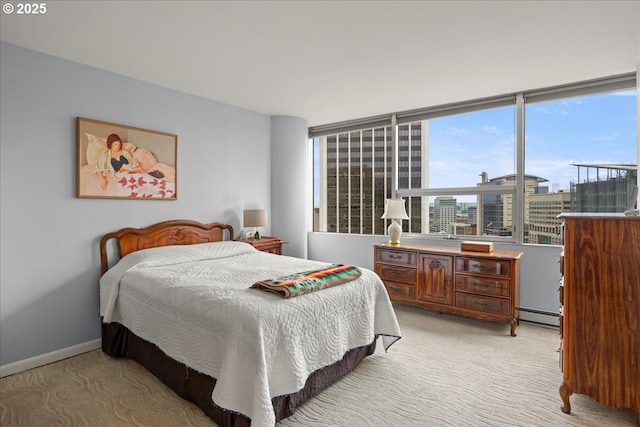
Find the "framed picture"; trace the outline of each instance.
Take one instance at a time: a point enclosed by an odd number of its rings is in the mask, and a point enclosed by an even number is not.
[[[77,197],[82,198],[177,200],[177,135],[78,117],[77,122]]]

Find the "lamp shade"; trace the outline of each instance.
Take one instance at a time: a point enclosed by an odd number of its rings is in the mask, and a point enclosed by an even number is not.
[[[267,225],[267,210],[262,209],[258,210],[243,210],[243,223],[245,227],[263,227]]]
[[[385,210],[381,218],[384,219],[409,219],[405,209],[405,199],[387,199],[385,205]]]

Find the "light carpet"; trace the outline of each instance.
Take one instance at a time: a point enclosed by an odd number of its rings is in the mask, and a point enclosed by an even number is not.
[[[558,388],[562,379],[558,364],[558,330],[523,323],[517,329],[517,337],[510,337],[508,326],[476,321],[446,314],[438,314],[411,307],[395,305],[403,337],[385,353],[381,346],[353,372],[315,398],[298,408],[295,414],[279,423],[278,427],[453,426],[594,426],[636,426],[636,413],[631,410],[606,407],[582,395],[572,395],[572,415],[562,413]],[[108,357],[100,349],[62,361],[0,379],[0,426],[216,426],[196,406],[181,399],[136,362]]]

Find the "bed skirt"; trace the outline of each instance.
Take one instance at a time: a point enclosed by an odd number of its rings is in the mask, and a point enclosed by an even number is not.
[[[102,351],[113,357],[124,357],[136,361],[144,366],[155,376],[184,399],[193,403],[203,410],[205,414],[221,427],[229,427],[250,426],[250,419],[241,414],[226,410],[214,404],[211,398],[216,379],[196,371],[164,354],[157,346],[138,337],[121,324],[115,323],[102,323]],[[295,394],[272,398],[276,421],[279,421],[292,415],[298,405],[314,397],[354,369],[366,357],[374,353],[376,345],[376,337],[370,345],[354,349],[346,353],[343,359],[311,374],[307,380],[304,388]]]

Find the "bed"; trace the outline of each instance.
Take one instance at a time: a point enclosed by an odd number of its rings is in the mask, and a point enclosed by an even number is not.
[[[250,287],[255,283],[311,270],[327,268],[330,264],[257,251],[251,245],[233,240],[233,227],[220,223],[205,224],[187,220],[170,220],[142,228],[126,228],[104,235],[100,243],[101,270],[100,289],[100,313],[102,320],[102,348],[108,355],[136,360],[183,398],[196,404],[220,426],[273,426],[276,422],[293,414],[298,405],[312,398],[350,372],[381,343],[386,351],[401,335],[389,297],[379,277],[368,269],[360,268],[360,277],[338,285],[290,298]]]

